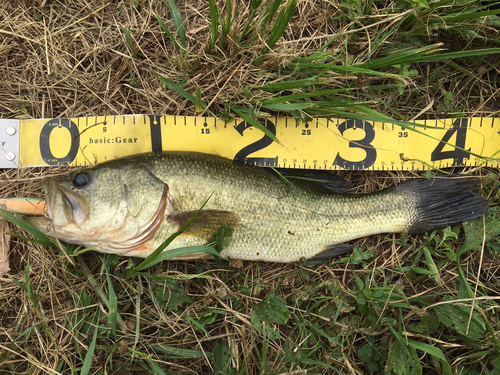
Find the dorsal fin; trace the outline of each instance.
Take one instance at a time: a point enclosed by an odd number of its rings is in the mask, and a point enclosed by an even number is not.
[[[276,171],[283,177],[299,188],[311,190],[318,193],[331,194],[341,194],[352,188],[348,181],[341,177],[330,173],[328,171],[293,169],[288,169],[276,168]]]

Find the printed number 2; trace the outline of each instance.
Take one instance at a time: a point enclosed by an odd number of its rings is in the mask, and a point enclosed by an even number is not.
[[[273,140],[265,134],[262,138],[250,144],[243,148],[235,155],[234,160],[257,166],[276,166],[278,163],[278,157],[274,158],[268,158],[248,157],[249,155],[265,148],[273,143]],[[274,135],[276,135],[276,128],[273,122],[269,120],[259,120],[260,123],[266,126],[267,129]],[[244,121],[243,121],[234,127],[243,137],[245,130],[253,126]]]
[[[359,128],[364,129],[365,135],[363,139],[356,141],[349,141],[349,148],[361,148],[366,152],[366,156],[363,160],[356,162],[349,161],[345,159],[338,152],[333,164],[344,168],[353,170],[358,169],[365,169],[370,167],[375,163],[377,156],[377,151],[371,144],[375,136],[375,132],[372,124],[366,121],[350,119],[342,123],[337,127],[342,136],[347,129],[354,129]]]
[[[453,158],[453,165],[464,165],[464,159],[470,159],[470,154],[464,150],[467,130],[468,119],[466,118],[454,120],[453,127],[446,132],[441,141],[433,151],[431,154],[431,161],[436,161],[445,159],[449,159]],[[456,132],[456,137],[455,146],[460,147],[450,151],[442,151],[446,144]],[[470,147],[468,151],[471,151]]]

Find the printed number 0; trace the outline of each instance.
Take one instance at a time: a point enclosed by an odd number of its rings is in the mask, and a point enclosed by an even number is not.
[[[73,162],[77,155],[80,143],[79,130],[75,123],[67,119],[50,119],[42,128],[39,139],[39,146],[42,158],[48,165],[55,166],[67,164]],[[67,128],[71,137],[71,144],[70,149],[67,155],[61,158],[56,158],[53,154],[50,148],[50,138],[52,131],[57,127]]]
[[[345,159],[338,152],[333,164],[344,168],[353,170],[366,169],[370,167],[375,163],[377,156],[377,151],[371,144],[375,137],[375,132],[372,124],[365,121],[351,119],[342,123],[337,127],[342,136],[347,129],[354,129],[359,128],[364,129],[365,135],[363,139],[355,141],[349,141],[349,148],[361,148],[366,152],[366,156],[363,160],[356,162],[349,161]]]

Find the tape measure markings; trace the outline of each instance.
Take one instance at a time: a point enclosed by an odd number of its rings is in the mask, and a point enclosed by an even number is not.
[[[129,115],[125,116],[102,116],[68,119],[0,120],[0,139],[4,152],[15,152],[15,163],[0,158],[0,167],[63,165],[85,165],[95,163],[94,156],[100,161],[140,153],[173,150],[195,151],[215,154],[256,165],[267,166],[319,169],[381,170],[422,170],[431,169],[426,164],[439,168],[462,165],[475,165],[482,164],[498,167],[498,162],[492,158],[500,149],[500,119],[472,118],[418,121],[410,128],[391,123],[370,122],[366,120],[317,118],[309,122],[301,122],[291,118],[273,118],[259,119],[260,123],[279,139],[282,145],[273,142],[269,137],[240,118],[228,123],[212,117],[163,116],[159,115]],[[8,135],[7,129],[13,125],[17,130],[18,140]],[[492,159],[484,161],[477,157],[479,154]]]

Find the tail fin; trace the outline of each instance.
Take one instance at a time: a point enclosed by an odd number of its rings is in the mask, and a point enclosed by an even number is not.
[[[405,182],[399,185],[398,188],[411,190],[418,198],[416,219],[408,231],[410,233],[422,233],[450,226],[482,216],[486,213],[488,205],[488,201],[475,193],[480,189],[480,179],[457,175],[449,175],[447,176],[440,176],[429,180],[419,179]]]

